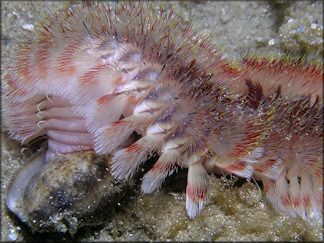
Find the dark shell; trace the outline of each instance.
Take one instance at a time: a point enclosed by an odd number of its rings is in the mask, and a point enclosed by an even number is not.
[[[10,210],[16,214],[20,219],[31,227],[33,231],[46,232],[56,231],[64,233],[69,232],[74,235],[79,227],[89,225],[96,225],[102,223],[107,218],[110,211],[112,211],[125,194],[128,188],[132,186],[132,181],[128,182],[116,182],[109,172],[108,163],[110,160],[110,156],[99,156],[92,151],[79,152],[57,157],[44,165],[41,161],[44,157],[44,151],[40,151],[28,161],[25,164],[19,171],[8,189],[7,198],[7,204]]]

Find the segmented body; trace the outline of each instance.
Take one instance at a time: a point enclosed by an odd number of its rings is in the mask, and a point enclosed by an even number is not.
[[[128,3],[114,10],[109,6],[100,5],[94,6],[78,5],[46,19],[36,37],[22,44],[17,51],[14,65],[8,68],[5,77],[7,81],[5,89],[6,98],[4,116],[10,135],[15,139],[25,143],[44,134],[49,137],[47,159],[62,153],[93,149],[100,154],[114,153],[111,165],[113,176],[117,179],[128,179],[146,159],[156,153],[160,156],[151,170],[146,173],[142,182],[142,192],[149,193],[160,187],[166,176],[170,175],[180,166],[188,169],[188,176],[186,208],[190,217],[195,217],[204,206],[207,196],[208,172],[223,170],[246,178],[255,177],[262,180],[268,197],[275,207],[293,215],[316,217],[321,215],[322,205],[322,66],[290,58],[286,59],[278,57],[273,61],[266,58],[247,58],[235,65],[224,57],[220,49],[188,24],[178,15],[138,4]],[[142,137],[124,149],[119,148],[135,131]]]

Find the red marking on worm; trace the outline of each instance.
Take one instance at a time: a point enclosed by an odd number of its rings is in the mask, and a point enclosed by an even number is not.
[[[300,203],[300,199],[298,198],[294,198],[293,201],[293,203],[295,207],[299,207]]]
[[[263,173],[267,171],[273,167],[277,162],[277,160],[273,159],[269,159],[267,160],[263,163],[261,165],[259,168],[255,168],[255,171],[257,171],[261,173]]]
[[[76,71],[76,67],[72,65],[73,58],[73,54],[76,52],[77,48],[75,45],[71,44],[70,44],[63,50],[60,56],[59,56],[57,60],[58,64],[55,69],[68,75],[73,75]]]
[[[178,163],[171,163],[158,160],[151,169],[152,172],[156,171],[156,172],[160,173],[169,172],[167,171],[172,171],[178,167]]]
[[[305,206],[306,207],[310,207],[311,204],[310,195],[307,194],[302,197],[304,207]]]
[[[291,205],[291,199],[289,194],[284,194],[286,195],[281,195],[280,198],[283,205],[286,206]]]
[[[96,78],[96,75],[104,68],[110,65],[104,64],[100,64],[90,69],[81,76],[79,80],[80,82],[80,86],[86,87],[90,87],[95,84],[99,82],[98,81]]]
[[[192,183],[187,183],[187,189],[186,191],[188,196],[192,201],[196,201],[198,199],[200,201],[202,201],[204,198],[207,192],[207,190],[206,188],[202,188],[191,184]]]
[[[136,142],[137,143],[134,143],[130,146],[126,148],[125,149],[126,152],[131,153],[136,153],[142,150],[143,148],[143,146],[142,146]]]
[[[240,161],[240,160],[226,167],[223,168],[229,171],[240,171],[244,170],[247,166],[247,163],[244,161]]]

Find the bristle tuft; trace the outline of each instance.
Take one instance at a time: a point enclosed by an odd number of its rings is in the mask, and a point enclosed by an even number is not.
[[[153,168],[145,174],[142,181],[141,190],[144,193],[151,193],[155,190],[159,188],[160,188],[166,177],[172,175],[174,171],[176,171],[178,167],[182,162],[183,159],[181,154],[176,150],[175,149],[172,149],[165,151],[160,157],[158,161],[154,164]]]
[[[132,116],[113,123],[99,129],[96,132],[94,141],[95,141],[94,148],[98,154],[105,154],[109,153],[115,149],[120,145],[133,133],[137,126],[138,122],[137,117]]]
[[[152,156],[155,151],[161,147],[161,140],[154,136],[147,135],[131,145],[130,146],[116,152],[111,162],[111,173],[116,179],[121,180],[129,179],[138,168],[142,162],[146,160]]]
[[[187,187],[186,192],[186,206],[187,212],[190,218],[195,218],[197,215],[203,208],[206,203],[207,198],[208,176],[208,175],[201,163],[196,163],[189,166],[188,177]]]

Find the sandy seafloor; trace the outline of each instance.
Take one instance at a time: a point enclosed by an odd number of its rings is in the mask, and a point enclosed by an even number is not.
[[[23,161],[19,144],[9,139],[4,129],[1,138],[2,155],[1,160],[1,241],[43,241],[48,242],[60,240],[87,241],[203,241],[321,241],[323,237],[322,223],[318,220],[306,221],[299,218],[290,218],[274,211],[270,204],[261,196],[258,188],[255,183],[235,180],[225,180],[219,176],[212,176],[210,188],[210,202],[196,219],[189,219],[185,210],[186,169],[184,169],[167,180],[160,190],[149,195],[140,195],[140,180],[128,194],[129,196],[119,202],[120,209],[113,212],[107,212],[106,221],[98,226],[83,227],[72,238],[69,234],[51,233],[41,234],[32,232],[7,209],[4,202],[6,189],[10,180]],[[211,38],[227,48],[227,53],[234,58],[250,51],[261,53],[272,51],[303,51],[316,57],[323,55],[323,11],[322,1],[307,1],[284,3],[280,1],[274,1],[270,4],[265,1],[199,1],[193,2],[168,2],[168,7],[172,6],[184,14],[186,20],[191,18],[195,25],[202,28],[209,33]],[[2,62],[10,62],[10,53],[13,46],[23,38],[21,33],[28,33],[49,9],[53,12],[66,2],[41,2],[3,1],[1,22],[2,34],[1,44],[2,50]]]

